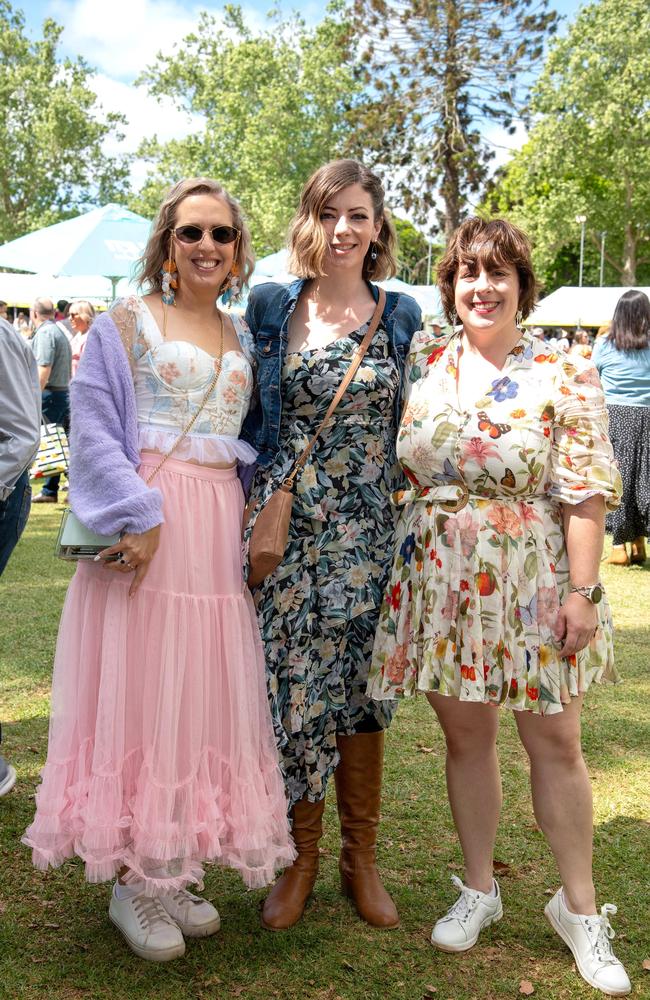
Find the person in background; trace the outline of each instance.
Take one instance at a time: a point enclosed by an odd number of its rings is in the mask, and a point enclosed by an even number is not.
[[[569,349],[569,354],[576,354],[587,359],[591,358],[592,352],[591,340],[588,333],[585,329],[577,328],[574,333],[572,343]]]
[[[8,308],[7,304],[4,300],[0,300],[0,319],[8,321]]]
[[[52,300],[45,298],[37,298],[34,303],[32,310],[35,332],[31,342],[31,346],[38,365],[39,380],[42,392],[42,414],[44,422],[59,424],[68,434],[69,428],[69,389],[72,354],[68,338],[64,330],[54,319],[55,312]],[[57,503],[60,475],[49,476],[44,482],[41,492],[33,498],[33,503]]]
[[[623,482],[623,502],[618,509],[608,514],[605,529],[613,534],[613,546],[607,562],[616,565],[640,565],[646,561],[646,539],[650,534],[650,301],[643,291],[632,289],[623,294],[617,304],[609,332],[598,338],[594,347],[593,361],[601,378],[609,414],[610,435]]]
[[[40,439],[41,397],[36,361],[29,346],[20,334],[4,319],[0,319],[0,576],[4,570],[11,554],[24,528],[29,514],[31,493],[29,482],[29,468],[37,452]],[[12,788],[16,778],[15,769],[0,756],[0,797]]]
[[[89,329],[95,317],[95,311],[92,305],[86,300],[76,300],[70,305],[69,314],[73,335],[70,345],[72,353],[71,374],[74,377],[85,346]]]
[[[14,329],[23,336],[26,340],[30,339],[32,331],[29,320],[23,311],[19,311],[13,323]]]
[[[55,313],[55,321],[65,333],[69,341],[73,338],[73,330],[69,316],[70,303],[65,298],[57,301]]]
[[[567,333],[564,329],[560,329],[556,342],[556,346],[558,350],[569,351],[570,342]]]

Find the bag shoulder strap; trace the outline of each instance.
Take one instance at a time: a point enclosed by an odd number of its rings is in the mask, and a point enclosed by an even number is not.
[[[379,296],[376,306],[365,335],[353,358],[347,371],[322,420],[313,436],[295,463],[291,472],[284,481],[285,486],[292,488],[295,477],[302,469],[317,440],[336,409],[368,349],[381,320],[385,308],[386,296],[384,289],[378,288]]]

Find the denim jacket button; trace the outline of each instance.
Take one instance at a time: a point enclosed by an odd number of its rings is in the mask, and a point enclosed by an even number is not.
[[[269,344],[268,346],[268,344],[264,346],[263,351],[265,353],[269,353],[271,349]]]

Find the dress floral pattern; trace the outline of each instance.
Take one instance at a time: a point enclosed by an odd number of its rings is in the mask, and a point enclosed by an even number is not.
[[[306,795],[314,802],[324,796],[327,782],[337,763],[336,732],[350,735],[366,727],[375,730],[389,726],[395,707],[391,701],[374,702],[366,696],[368,672],[381,601],[392,556],[395,514],[388,497],[400,481],[395,452],[394,400],[399,388],[399,371],[390,354],[387,333],[380,327],[333,417],[319,439],[297,481],[288,544],[283,562],[254,592],[265,648],[271,709],[290,806]],[[289,354],[283,368],[283,406],[279,453],[270,470],[262,470],[252,486],[251,501],[253,513],[244,538],[245,559],[254,521],[259,509],[288,473],[322,419],[365,332],[366,327],[321,349]]]
[[[397,455],[412,485],[392,497],[400,510],[392,572],[382,606],[367,692],[374,698],[413,695],[417,690],[437,692],[467,701],[502,704],[514,709],[552,715],[593,681],[618,679],[613,663],[612,622],[606,597],[597,607],[600,621],[589,647],[568,658],[560,658],[552,632],[558,610],[569,590],[569,571],[560,504],[576,504],[596,494],[603,496],[610,511],[620,503],[621,483],[607,434],[607,415],[598,375],[590,361],[558,351],[526,332],[505,361],[500,377],[478,389],[474,405],[465,411],[459,406],[456,381],[460,335],[442,344],[421,332],[414,337],[408,363],[408,401],[398,433]]]

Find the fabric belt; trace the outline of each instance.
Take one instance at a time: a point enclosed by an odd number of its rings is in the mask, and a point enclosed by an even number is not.
[[[459,479],[442,484],[396,491],[391,494],[391,503],[395,506],[402,506],[421,501],[438,504],[445,511],[455,513],[465,508],[471,499],[493,501],[504,503],[523,503],[528,504],[540,502],[546,505],[553,499],[547,496],[530,496],[484,495],[471,493],[466,483]]]

